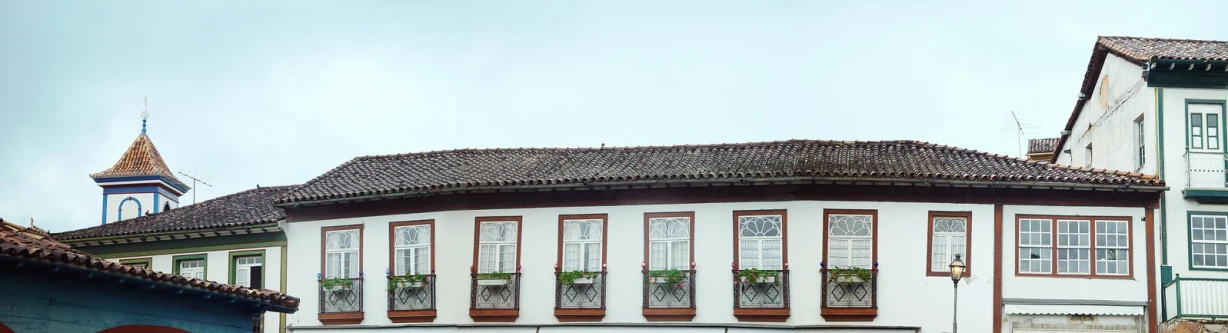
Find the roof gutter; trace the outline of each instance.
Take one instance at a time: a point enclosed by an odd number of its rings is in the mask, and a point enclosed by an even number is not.
[[[1137,192],[1162,192],[1170,189],[1166,186],[1120,185],[1039,182],[964,181],[950,180],[906,180],[886,178],[825,178],[790,177],[766,179],[727,179],[723,181],[703,180],[637,181],[621,182],[581,183],[516,186],[490,186],[459,188],[455,190],[442,190],[381,194],[318,200],[300,201],[277,204],[273,206],[287,208],[340,203],[344,202],[381,200],[405,197],[421,197],[457,193],[480,192],[524,192],[566,190],[610,190],[634,188],[656,188],[679,187],[772,185],[846,184],[857,185],[895,185],[918,186],[1041,189],[1064,190],[1087,190]]]

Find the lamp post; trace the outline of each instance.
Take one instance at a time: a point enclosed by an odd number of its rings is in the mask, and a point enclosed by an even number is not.
[[[957,333],[957,320],[958,298],[958,284],[965,270],[966,266],[962,260],[960,254],[956,254],[954,259],[949,266],[954,287],[954,297],[952,331],[952,333]]]

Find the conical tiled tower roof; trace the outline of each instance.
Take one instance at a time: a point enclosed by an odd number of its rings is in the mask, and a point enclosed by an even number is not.
[[[90,175],[94,179],[125,177],[154,176],[161,176],[169,183],[187,190],[188,186],[176,178],[171,170],[163,160],[153,143],[147,135],[142,133],[134,141],[118,161],[109,169]]]

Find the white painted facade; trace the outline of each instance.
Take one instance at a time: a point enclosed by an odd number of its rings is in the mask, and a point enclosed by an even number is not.
[[[1059,147],[1057,163],[1075,166],[1089,166],[1086,147],[1093,146],[1090,168],[1117,170],[1123,170],[1148,174],[1157,174],[1153,150],[1149,150],[1145,163],[1140,168],[1136,162],[1137,154],[1135,150],[1133,122],[1141,118],[1145,129],[1155,129],[1154,100],[1155,90],[1146,86],[1141,74],[1142,68],[1110,53],[1106,59],[1092,94],[1089,96],[1063,147]],[[1153,130],[1144,133],[1146,147],[1156,147],[1156,137]],[[1103,88],[1107,77],[1108,89]]]
[[[329,332],[351,331],[334,326],[325,326],[318,320],[319,288],[316,278],[321,266],[321,236],[324,226],[363,225],[362,252],[364,320],[357,326],[390,331],[411,327],[424,331],[573,332],[623,331],[637,328],[612,326],[648,324],[641,312],[641,264],[644,260],[644,214],[659,212],[695,212],[694,249],[697,274],[696,315],[692,322],[672,322],[652,329],[694,332],[757,331],[752,327],[828,327],[824,332],[911,332],[900,327],[918,327],[920,332],[949,332],[951,328],[952,283],[949,277],[926,276],[928,214],[932,211],[971,212],[970,274],[959,285],[959,324],[963,332],[992,332],[995,236],[994,204],[913,203],[849,201],[788,201],[538,208],[448,211],[295,222],[286,224],[288,247],[294,251],[287,264],[287,293],[303,299],[299,312],[287,316],[287,326],[296,331]],[[1030,300],[1045,311],[1063,313],[1062,301],[1096,301],[1143,304],[1147,303],[1146,232],[1142,208],[1024,206],[1006,205],[1003,211],[1003,298]],[[1087,216],[1119,216],[1131,220],[1133,277],[1118,279],[1047,277],[1020,277],[1015,275],[1015,216],[1021,214]],[[878,315],[872,322],[855,322],[856,328],[843,328],[851,323],[825,322],[820,315],[820,264],[823,260],[824,209],[860,209],[877,211]],[[739,323],[733,314],[733,211],[780,209],[787,210],[788,264],[791,271],[791,315],[785,323]],[[554,314],[555,274],[559,215],[608,213],[608,293],[604,320],[587,326],[561,326]],[[518,320],[499,328],[477,325],[469,316],[470,268],[473,264],[475,218],[487,216],[522,216],[523,222],[521,257],[522,295]],[[394,324],[387,318],[386,275],[390,252],[389,222],[434,219],[437,308],[436,328],[427,328],[420,324]],[[1128,332],[1145,332],[1145,315],[1139,316],[1093,316],[1087,327],[1129,327]],[[1025,332],[1024,328],[1044,316],[1011,315],[1002,332]],[[1143,312],[1139,305],[1130,311]]]
[[[168,274],[175,272],[175,257],[205,255],[205,280],[233,284],[229,277],[235,263],[230,260],[232,253],[255,251],[264,251],[263,258],[263,289],[275,290],[280,291],[285,289],[282,283],[281,267],[283,254],[280,246],[274,247],[264,247],[242,248],[213,251],[189,252],[143,256],[109,257],[105,259],[117,262],[124,262],[148,260],[152,265],[150,269]],[[280,314],[269,312],[264,315],[264,332],[272,333],[280,331]]]

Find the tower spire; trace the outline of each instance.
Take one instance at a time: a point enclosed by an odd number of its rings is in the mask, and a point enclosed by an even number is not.
[[[148,97],[149,96],[145,95],[144,100],[144,108],[142,114],[142,130],[141,134],[144,135],[146,134],[146,123],[149,116],[148,109]]]

